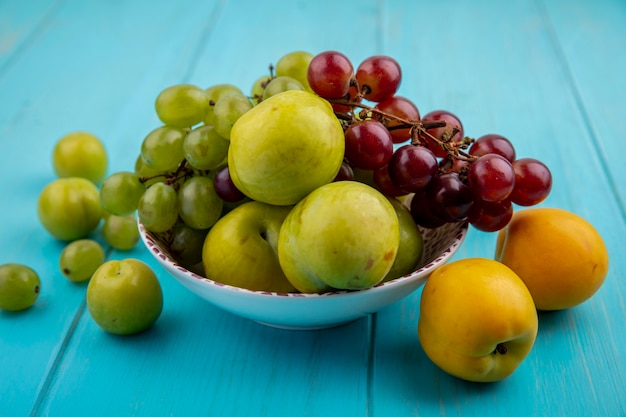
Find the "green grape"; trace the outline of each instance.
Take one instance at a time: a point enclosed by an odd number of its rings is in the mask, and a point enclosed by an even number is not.
[[[238,94],[243,94],[243,92],[236,86],[232,84],[217,84],[210,87],[205,90],[209,99],[210,105],[209,109],[204,119],[204,123],[207,125],[213,125],[214,121],[213,119],[214,113],[214,105],[222,96],[233,93]]]
[[[162,126],[151,131],[144,139],[141,146],[141,156],[145,164],[152,169],[159,171],[174,171],[184,158],[183,144],[186,134],[184,130],[166,126]]]
[[[214,110],[214,118],[213,125],[218,134],[226,139],[230,139],[230,132],[235,122],[245,113],[253,107],[252,103],[245,95],[241,94],[232,93],[224,95],[215,103]]]
[[[263,93],[262,100],[265,100],[272,96],[288,90],[304,90],[304,87],[298,81],[293,78],[285,76],[279,76],[271,80],[268,84],[265,89]]]
[[[180,84],[171,86],[163,90],[158,96],[156,100],[155,106],[158,117],[165,125],[181,128],[190,127],[203,121],[210,107],[209,102],[209,98],[205,90],[193,85],[187,84]]]
[[[16,311],[23,310],[33,305],[39,297],[41,286],[39,277],[34,270],[24,265],[15,263],[9,263],[0,265],[0,309],[11,311]]]
[[[63,250],[59,259],[59,266],[63,275],[71,281],[78,282],[83,282],[89,280],[95,271],[105,260],[105,253],[101,245],[96,241],[89,239],[79,239],[68,244]]]
[[[56,174],[59,178],[74,177],[79,177],[87,179],[97,184],[104,178],[107,168],[107,153],[101,141],[95,135],[85,132],[73,132],[62,137],[56,144],[53,151],[53,167]]]
[[[104,209],[110,213],[121,216],[136,212],[139,200],[147,188],[140,180],[139,176],[135,173],[122,171],[113,174],[105,179],[102,184],[100,190],[100,200]]]
[[[262,101],[263,91],[264,93],[265,88],[273,78],[271,75],[266,75],[258,78],[253,84],[251,90],[251,94],[252,100],[255,105]]]
[[[102,230],[103,236],[106,242],[112,247],[119,250],[130,250],[139,242],[139,232],[134,215],[119,216],[113,215],[109,215],[104,222]]]
[[[296,80],[307,90],[311,91],[307,78],[308,66],[313,57],[311,53],[304,51],[295,51],[287,54],[280,58],[276,65],[275,72],[276,70],[276,76],[287,76]]]
[[[184,140],[183,147],[186,160],[191,167],[198,170],[212,170],[222,163],[227,156],[229,145],[229,141],[218,134],[213,126],[201,126],[188,133]]]
[[[211,227],[220,217],[222,209],[223,203],[216,193],[214,187],[212,179],[207,177],[195,176],[186,181],[181,187],[178,193],[178,209],[180,217],[187,225],[195,229],[203,230]]]
[[[182,222],[178,222],[173,228],[169,242],[168,248],[171,254],[177,262],[188,269],[202,262],[202,252],[204,241],[209,229],[202,230],[194,229]]]
[[[166,172],[157,170],[150,167],[144,163],[143,159],[140,154],[136,160],[135,164],[134,171],[139,177],[143,182],[143,183],[146,188],[153,184],[157,182],[164,182]]]
[[[147,230],[157,233],[169,230],[176,222],[178,217],[177,200],[177,194],[174,188],[164,183],[160,182],[149,187],[140,199],[138,207],[138,215],[140,220]]]

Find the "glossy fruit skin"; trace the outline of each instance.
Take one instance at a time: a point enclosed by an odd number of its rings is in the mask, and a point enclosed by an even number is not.
[[[85,132],[72,132],[61,138],[56,144],[53,151],[53,167],[56,174],[59,178],[75,177],[79,177],[87,179],[97,184],[103,179],[106,173],[108,161],[106,151],[103,144],[95,135]]]
[[[538,329],[537,313],[531,295],[519,277],[504,265],[493,260],[482,258],[467,258],[446,264],[432,273],[422,291],[418,324],[418,337],[426,355],[444,371],[461,379],[478,382],[489,382],[501,380],[512,374],[532,349]]]
[[[365,184],[353,181],[338,181],[323,186],[310,193],[293,208],[285,220],[280,230],[278,245],[278,256],[282,269],[295,288],[304,293],[320,293],[335,289],[346,289],[353,290],[369,288],[382,281],[393,265],[399,246],[399,225],[398,218],[392,205],[380,192]]]
[[[39,296],[41,288],[40,278],[34,270],[24,265],[18,264],[4,264],[0,266],[0,309],[10,311],[18,311],[26,309],[32,306],[37,300]]]
[[[37,210],[38,216],[43,226],[51,235],[60,240],[69,241],[85,237],[97,227],[102,217],[103,212],[100,202],[100,198],[98,190],[92,182],[83,178],[71,177],[58,179],[48,184],[42,191],[38,200]]]
[[[608,272],[609,262],[607,249],[601,235],[587,220],[569,211],[557,208],[542,207],[525,209],[516,211],[508,225],[498,233],[495,258],[515,271],[527,285],[539,310],[558,310],[570,308],[580,304],[596,293],[603,283]]]
[[[228,165],[231,178],[236,188],[252,199],[274,205],[293,205],[316,188],[332,181],[337,174],[343,161],[345,146],[344,131],[327,101],[307,91],[291,90],[273,96],[257,105],[242,116],[235,124],[231,132],[231,141],[228,154]]]
[[[98,326],[110,333],[120,335],[128,335],[138,333],[152,326],[161,315],[163,304],[163,296],[160,284],[156,276],[150,267],[138,259],[108,260],[96,270],[91,279],[87,288],[87,305],[89,313]]]
[[[294,287],[286,278],[280,267],[277,256],[278,234],[285,218],[290,211],[291,207],[274,206],[259,202],[251,201],[238,206],[224,216],[209,230],[202,249],[202,260],[206,275],[209,279],[229,285],[250,290],[286,293],[295,291]]]

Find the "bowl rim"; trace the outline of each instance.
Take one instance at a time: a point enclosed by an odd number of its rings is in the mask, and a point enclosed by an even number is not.
[[[410,273],[388,281],[384,281],[366,289],[358,290],[343,290],[339,289],[321,293],[277,292],[248,289],[218,282],[189,270],[175,261],[171,255],[162,247],[158,239],[137,218],[137,223],[141,240],[146,248],[159,263],[171,274],[175,271],[183,275],[187,278],[199,281],[201,285],[206,285],[223,291],[236,292],[254,297],[286,299],[290,298],[302,300],[307,299],[317,299],[329,297],[347,297],[404,285],[419,279],[426,279],[434,269],[433,268],[445,264],[457,251],[466,238],[469,227],[469,222],[454,223],[458,228],[454,236],[450,238],[452,242],[441,252],[437,256],[414,271]]]

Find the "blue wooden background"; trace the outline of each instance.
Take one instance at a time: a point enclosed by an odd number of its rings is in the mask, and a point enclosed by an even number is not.
[[[23,262],[37,270],[42,278],[42,294],[35,307],[20,313],[0,312],[0,416],[386,416],[626,416],[626,324],[624,240],[625,226],[624,139],[626,135],[626,2],[622,0],[481,0],[403,1],[399,0],[195,1],[0,0],[0,263]],[[107,249],[110,260],[133,256],[149,263],[158,273],[165,295],[164,313],[152,330],[130,338],[113,337],[99,330],[85,310],[85,286],[72,284],[61,276],[57,264],[63,245],[50,237],[38,223],[35,206],[39,191],[54,178],[50,156],[55,141],[70,131],[87,130],[104,140],[111,160],[109,172],[132,169],[143,136],[159,124],[153,109],[154,98],[165,86],[185,82],[206,86],[227,81],[248,90],[252,83],[285,53],[302,49],[314,53],[329,49],[341,50],[356,64],[373,53],[395,56],[405,71],[400,93],[414,100],[422,113],[444,107],[460,116],[470,137],[497,132],[513,140],[519,155],[540,158],[553,169],[554,190],[543,206],[562,207],[583,216],[596,226],[608,245],[611,263],[606,283],[592,300],[566,311],[540,315],[540,331],[533,351],[512,377],[495,384],[467,383],[440,372],[424,355],[416,336],[420,291],[375,315],[338,328],[304,333],[268,328],[221,311],[185,290],[161,269],[141,245],[129,253]],[[496,235],[472,230],[456,258],[493,255]]]

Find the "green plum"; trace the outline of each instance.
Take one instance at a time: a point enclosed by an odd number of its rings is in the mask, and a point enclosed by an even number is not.
[[[101,206],[99,192],[95,185],[87,179],[75,177],[58,179],[48,184],[42,191],[38,199],[37,212],[41,223],[50,234],[59,240],[70,241],[85,237],[98,227],[104,211]]]
[[[96,184],[100,182],[105,176],[107,168],[107,154],[103,144],[97,136],[87,132],[72,132],[62,137],[56,144],[53,151],[53,167],[56,174],[59,178],[76,177],[86,178]]]
[[[397,255],[391,269],[384,278],[385,282],[408,274],[414,271],[421,258],[423,251],[423,240],[422,235],[407,207],[398,200],[394,198],[388,198],[395,210],[398,217],[400,234],[400,241]]]
[[[249,201],[235,208],[219,220],[208,232],[203,248],[203,264],[206,275],[209,279],[233,286],[253,290],[279,292],[294,292],[294,288],[282,272],[277,255],[277,248],[279,232],[283,221],[290,211],[291,207],[275,206],[255,201]]]
[[[161,286],[156,276],[150,267],[141,261],[132,258],[121,260],[110,260],[101,265],[94,273],[87,288],[87,305],[89,313],[98,326],[110,333],[120,335],[128,335],[144,331],[153,325],[161,314],[163,305],[163,298]]]
[[[391,268],[398,252],[400,236],[398,216],[389,200],[373,187],[354,181],[338,181],[323,186],[310,193],[295,206],[284,221],[279,234],[278,249],[279,262],[286,276],[299,291],[307,293],[318,293],[336,289],[359,290],[371,287],[382,281]]]
[[[298,90],[290,90],[275,95],[257,105],[238,119],[231,130],[228,163],[232,180],[236,187],[251,199],[275,205],[293,205],[313,190],[332,181],[340,169],[344,156],[345,142],[343,130],[329,103],[323,99],[310,92]]]

